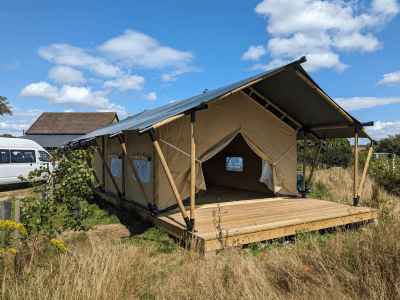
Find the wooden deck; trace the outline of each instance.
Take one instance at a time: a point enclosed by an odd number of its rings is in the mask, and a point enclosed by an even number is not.
[[[306,198],[258,198],[254,199],[232,201],[199,205],[196,210],[196,232],[192,235],[187,233],[180,212],[174,211],[164,213],[156,217],[152,217],[145,211],[141,212],[157,226],[164,229],[173,236],[179,239],[185,239],[190,238],[197,241],[198,251],[203,252],[214,251],[222,248],[242,245],[294,235],[299,232],[307,232],[347,225],[376,221],[378,212],[374,209],[340,204],[328,201]]]

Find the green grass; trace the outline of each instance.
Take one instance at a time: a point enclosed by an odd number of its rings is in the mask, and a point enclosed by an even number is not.
[[[166,232],[159,229],[155,227],[151,227],[143,233],[129,238],[125,240],[126,243],[130,243],[139,246],[149,246],[153,248],[158,252],[163,253],[171,253],[177,250],[179,247],[175,242]]]
[[[111,224],[115,224],[120,223],[118,218],[114,215],[110,214],[106,211],[100,208],[95,204],[89,204],[85,203],[85,205],[89,212],[89,214],[88,218],[84,221],[85,225],[89,226],[91,227],[96,225]]]

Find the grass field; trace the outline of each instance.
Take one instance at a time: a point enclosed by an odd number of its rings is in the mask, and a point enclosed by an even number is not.
[[[165,234],[153,227],[141,235],[130,237],[122,225],[115,224],[97,226],[93,231],[64,235],[71,251],[63,255],[47,253],[33,267],[29,273],[25,270],[17,277],[5,273],[2,283],[2,299],[244,299],[396,299],[400,298],[400,221],[398,211],[398,198],[387,194],[369,180],[361,204],[380,208],[380,220],[378,225],[369,225],[357,230],[340,231],[327,234],[300,234],[295,241],[280,241],[250,245],[245,249],[230,249],[206,258],[180,248]],[[351,203],[351,178],[348,171],[336,168],[317,172],[313,196],[333,201]]]

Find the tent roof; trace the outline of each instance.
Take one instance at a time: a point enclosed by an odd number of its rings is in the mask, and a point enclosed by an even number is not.
[[[297,123],[302,128],[319,138],[346,138],[354,136],[354,126],[361,127],[360,137],[370,138],[362,129],[362,124],[343,109],[335,102],[319,87],[302,67],[301,63],[306,62],[304,57],[289,64],[280,67],[223,87],[208,91],[190,98],[165,105],[155,109],[147,110],[127,118],[119,122],[94,131],[73,141],[72,144],[90,140],[96,137],[106,135],[115,135],[125,131],[131,131],[144,132],[156,124],[170,118],[192,110],[236,92],[248,90],[260,96]]]

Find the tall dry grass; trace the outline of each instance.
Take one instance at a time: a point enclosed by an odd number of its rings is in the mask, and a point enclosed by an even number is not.
[[[157,245],[151,242],[140,242],[130,239],[122,241],[79,239],[72,248],[69,254],[58,255],[37,263],[30,274],[22,273],[18,278],[11,274],[3,274],[2,287],[2,299],[244,299],[400,299],[400,221],[397,214],[384,214],[382,221],[377,225],[371,225],[355,231],[345,231],[327,235],[311,234],[301,235],[295,243],[285,244],[267,244],[257,255],[247,250],[227,250],[212,257],[203,258],[193,253],[178,249],[164,254]],[[316,178],[323,184],[328,186],[329,198],[342,199],[350,192],[337,190],[338,187],[346,188],[348,175],[345,171],[333,169],[327,171],[319,171]],[[385,209],[391,208],[397,199],[379,191],[370,183],[370,189],[367,196],[374,201],[382,208],[380,201],[384,201]],[[336,183],[331,184],[333,176]]]

